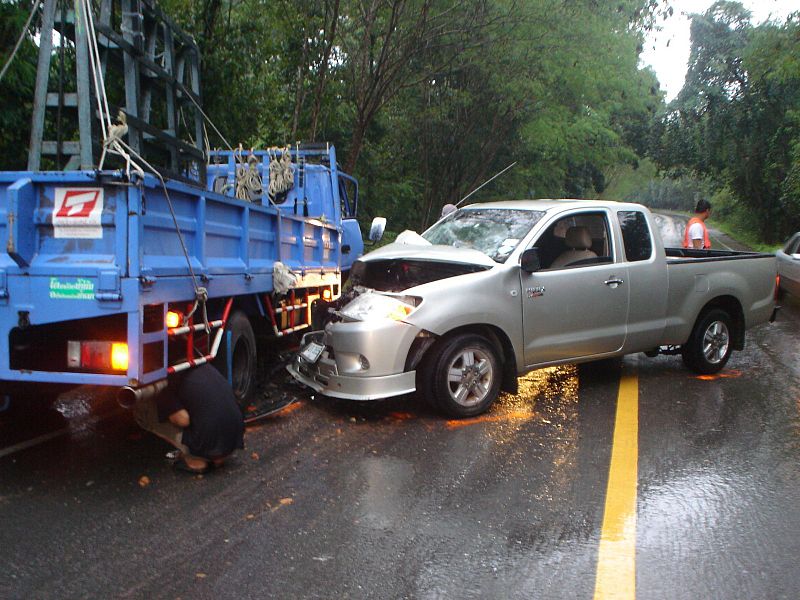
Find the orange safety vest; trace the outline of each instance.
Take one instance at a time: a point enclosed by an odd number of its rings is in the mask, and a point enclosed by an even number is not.
[[[695,223],[700,223],[703,228],[704,238],[704,242],[703,249],[711,249],[711,244],[710,239],[707,227],[702,219],[694,217],[690,219],[686,226],[683,244],[684,248],[692,248],[692,240],[689,239],[689,230],[691,226]]]

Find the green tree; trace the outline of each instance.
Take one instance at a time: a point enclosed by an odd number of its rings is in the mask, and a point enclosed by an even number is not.
[[[2,168],[11,170],[26,168],[34,85],[35,84],[37,51],[33,41],[37,20],[34,18],[22,44],[0,83],[0,156],[2,156]],[[31,5],[27,2],[0,2],[0,68],[7,63],[29,16]]]
[[[747,213],[749,222],[765,242],[777,242],[800,225],[797,196],[800,98],[800,70],[797,57],[800,52],[800,38],[796,19],[789,18],[786,23],[766,23],[754,28],[749,22],[750,14],[738,2],[716,2],[706,13],[692,17],[692,48],[685,86],[656,127],[660,141],[653,155],[662,167],[677,172],[684,170],[712,180],[718,189],[728,188],[740,210]]]

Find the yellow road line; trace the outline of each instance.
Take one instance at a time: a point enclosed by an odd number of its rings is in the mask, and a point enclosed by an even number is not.
[[[623,374],[618,395],[613,442],[603,522],[600,543],[594,596],[594,600],[617,599],[635,599],[636,574],[635,569],[638,443],[638,377],[635,368]]]

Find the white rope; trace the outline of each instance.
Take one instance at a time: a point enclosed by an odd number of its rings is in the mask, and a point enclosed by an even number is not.
[[[81,4],[84,14],[84,19],[86,26],[87,37],[89,53],[89,64],[92,71],[92,77],[94,82],[95,94],[100,114],[100,120],[103,136],[103,142],[105,146],[108,139],[108,131],[112,126],[111,118],[103,76],[101,60],[94,25],[93,14],[91,8],[90,0],[82,0]],[[105,154],[105,150],[99,166],[101,170]]]
[[[90,0],[82,0],[81,5],[84,11],[91,66],[103,133],[103,154],[99,166],[101,170],[107,152],[118,154],[126,160],[126,173],[129,180],[131,167],[143,182],[145,175],[142,164],[157,177],[161,184],[179,241],[186,260],[195,294],[195,303],[187,318],[194,314],[198,307],[202,307],[204,325],[207,332],[212,330],[208,321],[206,304],[208,297],[207,289],[198,285],[189,254],[171,201],[166,183],[162,175],[140,155],[121,139],[127,132],[126,118],[121,110],[119,117],[120,123],[114,127],[112,123],[102,71],[102,66],[91,7]]]
[[[32,8],[27,20],[21,32],[16,44],[4,66],[0,72],[0,82],[2,80],[20,48],[30,25],[39,7],[39,0],[34,0]]]
[[[238,164],[236,168],[236,174],[235,197],[241,200],[250,202],[257,198],[263,196],[263,183],[261,177],[258,172],[258,159],[255,155],[253,149],[245,161],[242,145],[240,144],[238,149],[234,151],[234,156]]]
[[[198,285],[196,275],[194,272],[189,254],[171,201],[166,183],[161,173],[145,160],[142,156],[121,140],[114,140],[112,146],[120,146],[144,164],[160,181],[173,222],[190,274],[191,279],[195,292],[195,301],[192,309],[184,318],[185,323],[195,313],[198,307],[202,307],[203,322],[207,333],[211,331],[211,327],[207,315],[207,308],[208,292],[206,288]],[[141,172],[141,167],[130,158],[130,162]],[[142,179],[144,175],[142,172]]]
[[[281,149],[277,148],[269,148],[268,153],[270,159],[269,168],[269,175],[268,194],[271,201],[274,201],[278,195],[291,189],[294,184],[294,175],[292,167],[290,148],[287,145],[282,151],[282,155],[279,160],[277,154]]]

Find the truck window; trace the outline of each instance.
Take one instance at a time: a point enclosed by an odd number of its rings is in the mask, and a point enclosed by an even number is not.
[[[648,225],[644,214],[639,211],[618,211],[617,214],[622,231],[625,254],[627,261],[632,262],[647,260],[652,256],[652,239]]]
[[[358,196],[358,185],[355,179],[343,173],[339,173],[338,183],[339,187],[339,193],[341,204],[341,210],[343,218],[355,218],[357,214]]]
[[[613,262],[613,250],[608,220],[605,212],[588,212],[569,215],[560,219],[551,225],[538,239],[534,245],[538,248],[542,269],[554,269],[569,268]]]

